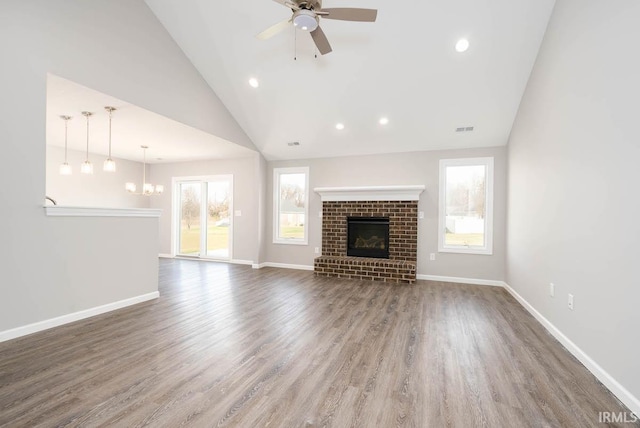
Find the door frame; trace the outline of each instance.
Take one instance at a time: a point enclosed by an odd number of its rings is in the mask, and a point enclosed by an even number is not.
[[[198,259],[224,261],[229,261],[233,260],[234,217],[234,182],[232,174],[214,174],[216,175],[192,176],[186,176],[172,177],[171,194],[171,253],[172,257],[184,257]],[[180,240],[179,238],[180,228],[176,225],[180,218],[180,196],[179,187],[182,182],[200,182],[201,186],[201,212],[206,213],[206,202],[208,199],[208,194],[207,183],[211,181],[221,181],[226,179],[230,184],[229,225],[229,256],[225,258],[206,256],[206,239],[204,239],[204,245],[201,235],[200,254],[197,256],[183,255],[179,253]],[[201,215],[200,221],[201,229],[201,234],[206,230],[207,215]]]

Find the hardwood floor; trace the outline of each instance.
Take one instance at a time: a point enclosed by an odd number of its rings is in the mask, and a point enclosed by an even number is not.
[[[161,260],[160,299],[0,344],[0,426],[108,426],[361,427],[523,427],[527,426],[580,427],[598,426],[598,411],[630,412],[501,288],[418,281],[415,286],[317,278],[310,272],[268,268],[256,270],[243,266],[181,260]]]

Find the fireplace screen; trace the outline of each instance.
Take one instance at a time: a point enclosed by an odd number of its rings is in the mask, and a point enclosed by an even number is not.
[[[367,217],[348,217],[347,255],[351,256],[381,258],[389,258],[389,218],[377,217],[373,218]]]

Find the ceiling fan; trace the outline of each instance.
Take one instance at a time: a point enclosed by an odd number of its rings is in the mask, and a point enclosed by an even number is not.
[[[310,33],[315,44],[322,55],[330,53],[332,49],[325,34],[319,25],[320,16],[324,19],[329,19],[364,22],[375,22],[377,15],[377,10],[373,9],[351,8],[322,8],[322,0],[272,0],[286,7],[290,8],[293,13],[291,18],[274,25],[256,36],[259,40],[265,40],[284,30],[292,24],[297,28]]]

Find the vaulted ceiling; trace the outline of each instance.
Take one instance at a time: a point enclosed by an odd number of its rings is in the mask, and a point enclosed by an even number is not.
[[[393,2],[378,0],[325,0],[322,7],[353,7],[378,9],[377,23],[320,20],[333,49],[331,54],[317,56],[309,34],[291,27],[264,42],[254,37],[268,27],[291,16],[291,10],[272,0],[230,1],[193,0],[145,0],[149,6],[255,144],[267,159],[285,159],[460,148],[497,146],[506,144],[523,93],[545,31],[555,0],[476,0]],[[455,52],[455,43],[462,38],[468,39],[471,47],[464,53]],[[253,88],[247,83],[251,77],[259,80],[259,88]],[[458,127],[474,127],[473,132],[455,132]],[[388,125],[379,124],[380,117],[388,117]],[[343,130],[336,129],[337,122],[345,125]]]

